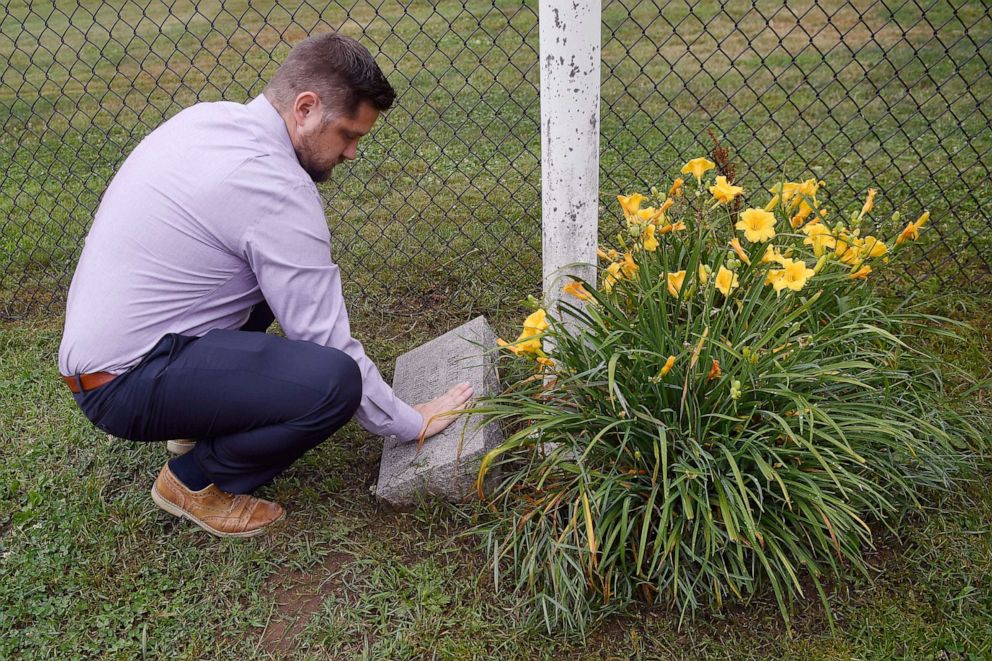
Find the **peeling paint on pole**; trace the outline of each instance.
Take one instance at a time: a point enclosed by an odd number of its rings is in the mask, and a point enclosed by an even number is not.
[[[541,0],[539,17],[540,43],[543,275],[544,298],[549,311],[554,310],[568,276],[577,276],[595,284],[595,265],[598,227],[601,30],[601,2],[588,0]]]

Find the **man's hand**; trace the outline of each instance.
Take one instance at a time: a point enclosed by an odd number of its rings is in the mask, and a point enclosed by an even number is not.
[[[444,414],[458,411],[465,408],[468,401],[473,394],[473,388],[467,383],[459,383],[444,394],[428,402],[417,405],[413,407],[423,415],[425,423],[420,435],[420,443],[426,438],[434,435],[446,428],[454,421],[455,415],[444,415]]]

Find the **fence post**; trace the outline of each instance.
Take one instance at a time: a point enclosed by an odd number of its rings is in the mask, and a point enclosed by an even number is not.
[[[599,171],[601,29],[601,0],[539,0],[540,60],[543,288],[545,303],[549,312],[555,310],[566,276],[578,276],[595,285],[598,223]]]

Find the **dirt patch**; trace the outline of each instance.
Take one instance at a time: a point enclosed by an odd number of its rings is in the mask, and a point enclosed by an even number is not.
[[[262,633],[259,642],[259,647],[277,658],[292,657],[295,649],[296,640],[312,618],[320,609],[325,599],[334,594],[342,587],[339,577],[340,570],[352,560],[352,556],[346,553],[331,553],[318,565],[306,571],[291,571],[278,574],[271,580],[271,589],[276,607]]]

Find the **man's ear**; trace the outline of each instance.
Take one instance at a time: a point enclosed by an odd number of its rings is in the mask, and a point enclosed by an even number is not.
[[[294,101],[293,110],[294,117],[298,126],[307,125],[320,117],[322,112],[320,99],[314,92],[306,91],[298,94]]]

